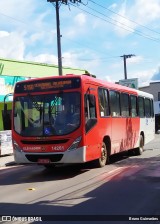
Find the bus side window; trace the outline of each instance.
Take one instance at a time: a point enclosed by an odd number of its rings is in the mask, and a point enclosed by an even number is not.
[[[121,98],[120,96],[121,102],[121,113],[122,117],[129,117],[129,95],[125,93],[121,93]]]
[[[139,117],[144,118],[145,114],[144,102],[144,98],[142,97],[138,97],[138,109]]]
[[[150,99],[145,98],[145,116],[147,117],[151,117],[151,103]]]
[[[85,124],[86,134],[97,122],[96,107],[96,105],[95,96],[91,94],[85,94],[84,98],[85,97],[84,101],[85,99],[85,120],[86,126]]]
[[[111,115],[113,117],[119,117],[120,115],[120,96],[119,92],[118,92],[111,90],[109,91],[110,101]]]
[[[99,102],[99,106],[100,116],[102,117],[109,116],[109,111],[108,96],[108,91],[105,89],[99,88],[98,91]]]
[[[137,112],[137,97],[132,95],[130,97],[131,108],[131,112],[130,110],[131,114],[131,117],[137,117],[138,113]]]

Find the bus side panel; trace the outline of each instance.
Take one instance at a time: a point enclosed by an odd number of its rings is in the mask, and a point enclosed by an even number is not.
[[[133,118],[127,118],[126,121],[126,129],[124,133],[125,133],[126,146],[126,150],[132,149],[136,147],[139,139],[140,125],[140,121],[139,117],[134,117],[136,118],[131,117]]]
[[[91,129],[85,133],[85,137],[86,155],[86,162],[89,161],[94,160],[100,157],[101,155],[102,135],[101,137],[102,129],[101,125],[99,122],[99,116],[98,99],[98,94],[97,96],[98,87],[95,85],[89,83],[85,83],[83,87],[84,87],[83,91],[88,94],[87,90],[88,91],[89,89],[89,94],[91,94],[95,96],[96,110],[96,117],[97,121]],[[85,123],[84,126],[86,125],[87,120],[85,120],[84,123]]]
[[[134,148],[136,146],[139,136],[140,125],[140,121],[139,118],[122,118],[114,117],[116,118],[112,118],[112,128],[111,147],[111,154],[119,153],[120,152],[130,149]]]
[[[140,132],[143,132],[144,134],[144,143],[146,144],[152,140],[154,139],[155,135],[155,118],[141,118],[140,121]]]
[[[89,161],[93,160],[100,157],[101,153],[100,155],[101,149],[100,151],[101,147],[99,137],[99,135],[96,127],[95,127],[87,133],[86,136],[85,141],[86,139],[86,162]]]
[[[125,136],[124,137],[124,132],[126,128],[126,126],[125,119],[118,117],[114,117],[113,119],[112,117],[111,128],[112,126],[111,142],[111,154],[114,154],[124,150],[124,145],[125,147],[126,142],[124,138]]]
[[[86,134],[86,147],[87,145],[86,152],[86,161],[94,160],[95,159],[100,158],[101,154],[101,148],[103,140],[106,137],[104,136],[108,136],[110,139],[111,133],[111,118],[98,118],[97,124]]]

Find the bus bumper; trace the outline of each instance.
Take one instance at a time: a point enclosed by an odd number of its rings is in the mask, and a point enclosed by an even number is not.
[[[73,150],[68,150],[64,152],[39,153],[32,153],[26,152],[28,153],[18,150],[14,150],[14,158],[16,163],[19,164],[34,163],[38,163],[39,159],[47,159],[51,162],[50,163],[58,164],[62,164],[67,163],[67,164],[72,163],[82,163],[86,162],[86,146],[82,146],[84,147],[77,148]],[[62,159],[57,160],[58,157]]]

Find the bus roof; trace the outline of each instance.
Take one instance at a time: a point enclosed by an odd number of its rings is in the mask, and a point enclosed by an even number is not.
[[[40,78],[37,78],[26,80],[21,81],[16,83],[16,85],[22,83],[28,83],[36,81],[40,81],[50,79],[48,80],[55,79],[63,79],[77,77],[78,79],[78,77],[82,80],[87,83],[87,82],[90,83],[94,84],[98,86],[107,87],[105,88],[117,90],[121,92],[127,92],[131,94],[136,94],[141,96],[150,97],[148,98],[153,98],[153,95],[136,89],[131,88],[117,84],[105,81],[106,80],[101,80],[91,76],[88,74],[77,75],[73,74],[65,74],[67,75],[59,76],[52,76]]]

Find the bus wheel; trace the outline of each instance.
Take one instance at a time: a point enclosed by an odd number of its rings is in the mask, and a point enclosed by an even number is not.
[[[103,141],[101,151],[101,157],[95,161],[96,163],[96,167],[100,167],[98,168],[103,167],[104,167],[108,161],[108,154],[106,146],[106,145]]]
[[[136,155],[142,155],[144,146],[144,140],[142,135],[140,135],[139,146],[140,147],[136,148]]]

